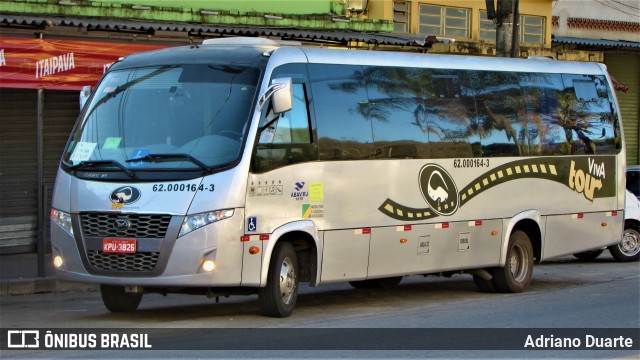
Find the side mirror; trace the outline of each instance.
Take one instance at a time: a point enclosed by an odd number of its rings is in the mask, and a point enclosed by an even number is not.
[[[278,86],[273,95],[272,102],[272,106],[274,113],[279,114],[289,111],[292,107],[292,78],[277,78],[272,81],[272,85]]]
[[[89,85],[82,87],[79,98],[80,110],[82,110],[86,102],[90,96],[91,94],[91,86],[87,86]]]
[[[275,114],[280,114],[289,111],[292,107],[292,78],[277,78],[272,80],[272,83],[261,97],[258,104],[260,109],[261,109],[270,97],[272,100],[272,108]]]

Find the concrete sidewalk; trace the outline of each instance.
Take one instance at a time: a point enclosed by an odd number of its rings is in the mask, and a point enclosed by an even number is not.
[[[28,253],[26,254],[16,254],[0,255],[0,295],[24,295],[37,293],[56,292],[85,291],[92,291],[96,290],[100,287],[95,284],[87,284],[67,282],[56,279],[54,275],[55,273],[51,260],[51,254],[45,254],[45,266],[44,277],[38,277],[38,262],[36,253]]]

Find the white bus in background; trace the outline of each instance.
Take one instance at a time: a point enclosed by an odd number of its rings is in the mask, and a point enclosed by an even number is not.
[[[257,293],[263,315],[288,317],[295,308],[299,281],[312,285],[347,281],[356,287],[390,287],[407,275],[468,273],[482,291],[521,292],[531,283],[533,263],[620,243],[624,224],[625,154],[617,103],[604,65],[591,63],[323,49],[287,46],[261,39],[223,39],[196,46],[172,48],[128,56],[111,66],[84,107],[62,157],[53,200],[52,250],[60,279],[100,284],[105,307],[114,312],[135,311],[144,293],[189,293],[216,296]]]

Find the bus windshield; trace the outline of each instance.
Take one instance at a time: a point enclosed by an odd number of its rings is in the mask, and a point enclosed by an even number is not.
[[[248,128],[250,111],[254,100],[260,73],[258,68],[227,65],[187,64],[117,70],[108,73],[97,88],[64,153],[63,164],[69,167],[80,167],[88,164],[113,165],[125,172],[169,170],[211,170],[234,162],[241,155],[241,147]]]

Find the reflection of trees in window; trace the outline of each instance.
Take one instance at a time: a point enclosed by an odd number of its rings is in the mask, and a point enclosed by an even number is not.
[[[474,115],[475,109],[472,101],[466,101],[461,96],[459,78],[447,71],[436,72],[428,69],[413,69],[389,67],[366,67],[363,72],[367,83],[369,103],[359,107],[360,112],[370,120],[379,120],[373,123],[375,145],[384,142],[396,142],[396,146],[403,144],[404,148],[409,140],[417,149],[416,153],[421,157],[461,157],[471,156],[468,138],[470,131],[470,112]],[[408,123],[417,126],[420,132],[416,132],[407,127]]]
[[[554,144],[558,143],[561,138],[561,134],[557,132],[552,131],[551,123],[557,123],[557,104],[556,97],[560,87],[561,80],[559,75],[551,74],[527,73],[517,74],[523,97],[524,115],[519,135],[519,139],[523,145],[520,152],[523,155],[557,154],[559,150]]]
[[[397,116],[396,111],[402,111],[411,114],[415,114],[422,104],[422,83],[428,82],[428,74],[417,69],[386,67],[364,67],[363,72],[367,87],[368,104],[359,104],[359,111],[368,118],[386,122],[390,121],[395,116]]]
[[[575,154],[582,149],[585,154],[608,153],[615,153],[617,147],[618,131],[614,128],[615,118],[608,97],[607,87],[603,77],[575,75],[563,75],[564,89],[558,96],[558,124],[563,128],[565,136],[564,153]]]
[[[368,103],[363,75],[360,66],[313,64],[308,66],[315,107],[316,120],[318,124],[318,138],[320,150],[320,158],[328,160],[353,159],[365,159],[370,157],[373,152],[373,142],[371,126],[368,112],[362,113],[362,105]]]
[[[422,85],[429,83],[429,74],[422,69],[386,67],[364,67],[363,72],[367,86],[368,103],[359,105],[359,111],[367,115],[367,119],[377,121],[372,121],[376,158],[429,158],[429,148],[427,138],[423,132],[416,132],[411,125],[421,123],[425,110]]]
[[[585,148],[585,153],[590,154],[596,152],[589,138],[584,132],[588,132],[587,120],[585,117],[585,103],[578,100],[573,91],[564,91],[558,95],[559,108],[558,110],[559,124],[564,130],[566,140],[567,154],[576,154],[576,145],[573,141],[573,133],[575,132],[578,138],[582,141]]]
[[[406,157],[417,158],[434,158],[484,156],[525,156],[573,154],[582,142],[587,154],[609,152],[614,153],[619,144],[619,132],[614,127],[616,117],[608,100],[608,88],[603,78],[570,75],[567,79],[578,80],[576,90],[573,81],[569,84],[564,75],[544,73],[521,73],[494,71],[454,70],[368,66],[310,65],[313,89],[319,126],[318,132],[323,153],[335,152],[322,158],[366,158],[373,155],[378,158]]]
[[[529,73],[521,75],[519,80],[523,95],[526,121],[531,133],[536,135],[528,139],[529,150],[531,155],[540,155],[544,154],[551,155],[561,153],[558,145],[562,140],[562,136],[561,131],[556,131],[558,119],[557,114],[557,95],[559,92],[560,75],[540,74]],[[520,139],[524,138],[521,134]]]
[[[432,91],[428,94],[427,107],[427,124],[430,134],[434,134],[429,139],[434,157],[472,157],[473,153],[471,145],[474,127],[477,128],[473,122],[476,117],[475,100],[472,93],[462,86],[460,75],[451,71],[435,70],[432,79]]]
[[[522,94],[515,74],[511,73],[478,71],[470,73],[466,78],[469,87],[475,94],[479,122],[477,130],[480,136],[483,150],[482,156],[513,156],[528,153],[522,146],[527,144],[532,135],[526,123]]]

